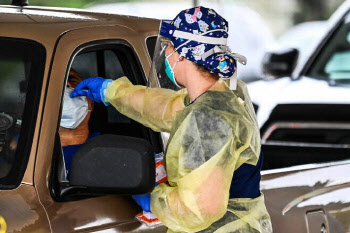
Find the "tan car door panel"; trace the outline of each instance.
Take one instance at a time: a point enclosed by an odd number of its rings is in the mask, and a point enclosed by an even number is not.
[[[34,186],[30,185],[22,184],[19,187],[13,190],[0,190],[0,219],[1,217],[0,226],[0,233],[3,233],[6,227],[6,233],[19,232],[27,233],[46,232],[50,232],[50,227],[45,210],[39,201]]]

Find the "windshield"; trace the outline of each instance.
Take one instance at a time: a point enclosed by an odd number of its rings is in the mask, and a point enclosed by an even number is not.
[[[25,169],[27,146],[32,144],[30,138],[32,131],[28,126],[35,116],[35,106],[37,106],[37,98],[32,94],[39,88],[41,83],[45,58],[45,51],[42,46],[35,43],[24,40],[4,38],[0,38],[0,68],[1,72],[0,81],[0,186],[2,187],[11,183],[14,184],[20,174],[24,172]]]
[[[322,50],[314,62],[309,71],[306,75],[314,78],[328,81],[330,85],[335,86],[345,86],[350,87],[350,14],[348,13],[340,26],[333,35]]]

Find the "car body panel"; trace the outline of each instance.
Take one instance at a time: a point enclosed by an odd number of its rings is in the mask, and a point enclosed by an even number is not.
[[[14,190],[0,191],[0,216],[5,220],[7,227],[7,233],[16,232],[50,232],[50,225],[44,208],[41,204],[35,189],[32,185],[21,184],[18,188]],[[4,226],[0,226],[0,228]]]
[[[53,49],[58,38],[66,32],[69,31],[81,28],[88,28],[96,26],[112,26],[117,25],[129,28],[137,33],[154,35],[154,32],[158,31],[159,27],[159,20],[109,14],[95,13],[87,11],[70,9],[69,11],[59,8],[24,7],[22,8],[6,6],[1,6],[1,17],[0,24],[2,28],[7,29],[0,32],[0,36],[23,38],[34,40],[44,45],[46,49]],[[139,24],[141,20],[143,24]],[[8,23],[12,21],[12,25]]]
[[[316,164],[307,168],[306,166],[299,166],[293,171],[291,168],[266,171],[262,174],[261,189],[265,196],[266,205],[272,220],[274,232],[307,232],[308,227],[305,218],[306,213],[320,210],[324,211],[327,216],[330,232],[349,232],[350,224],[349,212],[350,204],[349,194],[350,184],[350,177],[347,175],[350,168],[350,159],[336,164],[323,165],[319,166]]]
[[[303,77],[297,80],[293,80],[288,77],[284,77],[275,80],[267,81],[262,80],[251,83],[247,85],[250,96],[253,103],[258,105],[259,107],[257,115],[259,126],[262,127],[269,117],[275,107],[280,104],[350,104],[350,92],[348,87],[331,87],[325,81],[307,77]]]

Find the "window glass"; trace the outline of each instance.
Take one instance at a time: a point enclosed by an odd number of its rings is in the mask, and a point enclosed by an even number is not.
[[[78,72],[81,77],[85,78],[94,77],[98,76],[97,57],[97,56],[96,52],[87,52],[89,53],[84,53],[79,55],[74,58],[74,61],[72,65],[72,68]]]
[[[106,74],[106,78],[113,79],[115,79],[125,76],[124,71],[118,58],[115,52],[111,50],[105,50],[104,53],[105,68]]]
[[[307,74],[308,76],[328,81],[330,85],[337,86],[350,86],[350,13],[344,19],[342,23],[330,40],[322,50],[310,70]]]
[[[111,50],[105,50],[104,53],[104,57],[106,74],[106,78],[112,79],[114,80],[119,78],[125,76],[125,74],[121,64],[115,52]],[[107,110],[108,112],[108,122],[113,123],[130,123],[130,119],[119,113],[113,106],[109,105]]]
[[[157,40],[157,36],[153,36],[155,37],[151,37],[147,38],[146,43],[149,54],[152,59],[153,57],[153,56]]]
[[[0,68],[1,72],[0,81],[0,185],[18,183],[17,179],[21,179],[21,173],[23,176],[26,161],[25,157],[27,152],[24,147],[31,145],[31,141],[25,146],[25,139],[31,136],[31,130],[21,130],[25,124],[27,126],[36,115],[36,111],[33,111],[33,106],[31,106],[32,113],[25,115],[25,104],[32,105],[35,97],[30,95],[39,87],[35,82],[41,80],[45,63],[45,50],[37,44],[22,40],[8,39],[0,39]],[[28,88],[29,82],[33,88]]]

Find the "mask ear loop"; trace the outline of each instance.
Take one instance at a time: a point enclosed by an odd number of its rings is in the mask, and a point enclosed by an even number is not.
[[[182,56],[180,55],[178,59],[176,61],[173,67],[171,67],[171,69],[174,75],[174,79],[175,85],[179,88],[184,88],[184,86],[179,85],[176,80],[175,75],[175,74],[174,70],[176,65],[180,60],[180,59]],[[174,51],[167,56],[166,55],[166,59],[167,59],[171,56],[176,52],[177,52],[177,49],[174,50]]]

